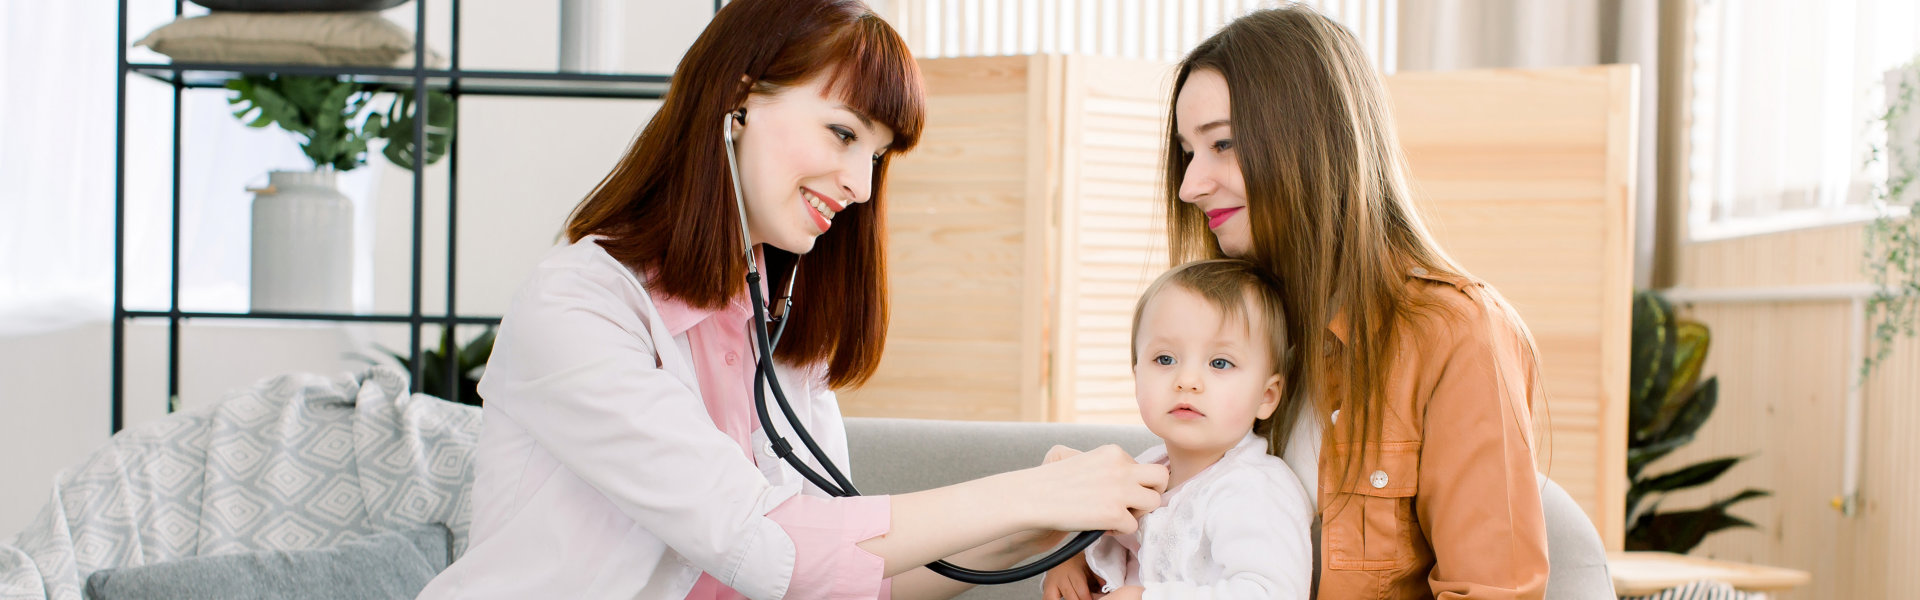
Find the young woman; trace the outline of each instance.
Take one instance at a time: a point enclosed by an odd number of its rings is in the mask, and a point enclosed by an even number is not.
[[[1178,67],[1166,160],[1170,247],[1173,263],[1224,256],[1245,258],[1270,270],[1284,285],[1284,306],[1295,345],[1285,403],[1265,431],[1271,450],[1292,465],[1317,501],[1315,568],[1318,598],[1540,598],[1548,571],[1544,525],[1536,480],[1530,412],[1537,395],[1538,372],[1532,338],[1515,312],[1492,288],[1468,274],[1439,248],[1418,216],[1380,77],[1348,30],[1298,5],[1245,15],[1194,49]]]
[[[1168,476],[1163,466],[1138,464],[1116,447],[1030,469],[925,492],[888,497],[830,498],[775,456],[753,415],[754,354],[747,326],[755,314],[745,282],[747,245],[780,291],[792,281],[793,314],[773,354],[781,387],[832,460],[846,466],[846,441],[832,389],[859,384],[878,367],[888,317],[882,186],[891,155],[912,148],[921,129],[923,102],[918,68],[893,30],[856,0],[735,0],[721,10],[678,65],[664,103],[613,171],[569,217],[568,240],[539,265],[506,312],[481,388],[486,423],[476,453],[473,524],[466,552],[422,592],[426,598],[798,598],[945,597],[964,589],[920,567],[944,556],[973,568],[1004,568],[1043,549],[1055,530],[1133,530],[1133,511],[1157,507]],[[729,129],[736,147],[746,214],[735,209],[726,144]]]

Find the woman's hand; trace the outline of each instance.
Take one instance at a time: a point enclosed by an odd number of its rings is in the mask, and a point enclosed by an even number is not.
[[[1088,584],[1092,575],[1084,554],[1077,555],[1046,572],[1042,585],[1043,593],[1042,600],[1092,600],[1093,588]]]
[[[1043,465],[1060,461],[1083,453],[1076,449],[1061,445],[1054,445],[1043,460]],[[1133,516],[1137,520],[1153,509],[1150,508],[1146,510],[1133,510]],[[1052,540],[1052,545],[1057,545],[1062,539],[1057,537]],[[1164,485],[1154,489],[1164,494]]]
[[[1047,529],[1036,529],[1021,532],[1007,538],[1003,547],[1004,552],[1015,557],[1016,561],[1032,557],[1057,547],[1066,540],[1070,532]],[[1043,460],[1043,465],[1050,464],[1083,453],[1078,450],[1057,444],[1050,449]]]
[[[1018,472],[1028,480],[1020,487],[1039,510],[1030,529],[1055,529],[1063,531],[1112,531],[1131,534],[1138,527],[1138,516],[1161,506],[1160,494],[1166,487],[1169,473],[1164,465],[1138,463],[1117,445],[1107,445],[1082,454],[1056,446],[1042,466]]]

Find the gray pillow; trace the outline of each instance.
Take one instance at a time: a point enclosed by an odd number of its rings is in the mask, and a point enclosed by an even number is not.
[[[139,599],[250,599],[415,598],[430,580],[449,564],[450,532],[444,525],[432,524],[411,530],[383,533],[324,549],[273,551],[197,557],[142,566],[96,571],[87,578],[85,596],[94,600]]]

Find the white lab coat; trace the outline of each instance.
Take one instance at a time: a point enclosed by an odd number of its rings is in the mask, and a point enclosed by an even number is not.
[[[484,400],[484,429],[476,451],[472,535],[467,551],[424,590],[420,598],[600,598],[682,600],[703,571],[751,599],[775,599],[785,596],[796,561],[794,541],[766,513],[799,493],[826,496],[770,453],[763,430],[753,431],[753,461],[711,421],[701,398],[686,335],[671,336],[641,280],[589,238],[551,251],[517,293],[501,324],[494,352],[478,389]],[[781,366],[778,377],[794,409],[835,464],[847,469],[846,435],[837,403],[820,370],[796,372]],[[783,434],[789,429],[775,406],[773,416]]]

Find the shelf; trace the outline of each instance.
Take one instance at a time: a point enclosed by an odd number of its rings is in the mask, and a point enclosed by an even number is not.
[[[219,312],[202,312],[136,311],[128,310],[123,314],[128,318],[168,318],[177,316],[182,319],[282,320],[302,321],[399,323],[410,323],[414,319],[408,314],[339,314],[317,313],[261,312],[235,313]],[[445,323],[450,321],[460,325],[498,325],[502,318],[497,316],[455,316],[451,318],[439,315],[421,315],[420,320],[424,323]]]
[[[409,68],[348,67],[301,65],[189,63],[128,63],[131,72],[168,84],[178,81],[188,89],[223,89],[227,80],[241,74],[278,74],[346,77],[356,81],[398,88],[411,88],[417,76],[426,78],[428,89],[448,91],[464,95],[590,98],[658,99],[664,96],[671,76],[650,74],[613,74],[429,69],[418,72]]]
[[[167,330],[167,397],[176,399],[180,392],[181,331],[186,320],[227,320],[386,323],[409,328],[413,392],[423,391],[425,374],[424,325],[498,325],[501,316],[462,315],[455,305],[458,227],[450,225],[446,229],[445,302],[438,315],[426,314],[422,299],[424,271],[423,247],[425,211],[422,167],[416,165],[412,193],[411,308],[403,314],[350,314],[279,312],[192,312],[180,310],[181,239],[181,202],[183,115],[181,94],[188,89],[224,90],[228,81],[242,74],[276,74],[332,77],[364,83],[379,91],[406,92],[418,86],[455,95],[570,98],[662,99],[668,90],[670,75],[629,73],[620,74],[444,69],[184,62],[137,62],[129,58],[128,11],[132,0],[119,0],[118,68],[116,113],[114,318],[112,328],[111,432],[119,432],[124,424],[126,325],[136,320],[164,320]],[[134,79],[134,74],[172,87],[172,101],[171,298],[167,310],[125,310],[127,215],[126,171],[128,103],[127,92]],[[458,223],[458,174],[461,139],[456,135],[446,153],[446,224]],[[459,0],[451,0],[451,61],[458,65],[461,45]],[[439,375],[458,402],[458,372],[449,368]],[[426,30],[426,0],[415,1],[415,30]],[[181,4],[176,1],[174,15],[181,16]]]

